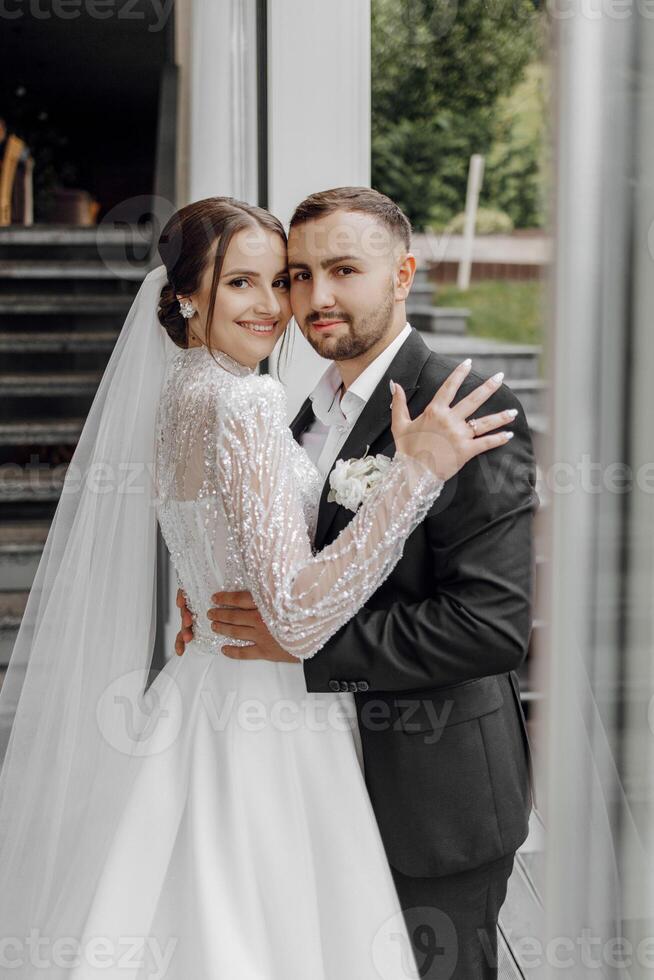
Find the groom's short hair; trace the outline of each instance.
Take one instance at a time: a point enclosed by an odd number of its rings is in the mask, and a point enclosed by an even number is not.
[[[404,212],[387,196],[373,189],[365,187],[340,187],[312,194],[297,206],[290,221],[290,229],[307,222],[325,217],[337,211],[354,212],[368,214],[374,217],[387,228],[404,246],[409,251],[411,247],[411,224]]]

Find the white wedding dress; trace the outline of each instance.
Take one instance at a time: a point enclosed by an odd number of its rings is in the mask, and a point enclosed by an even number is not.
[[[276,379],[257,375],[220,352],[193,347],[171,357],[158,412],[156,469],[157,517],[194,617],[194,637],[182,657],[172,656],[146,694],[155,724],[147,744],[147,760],[119,822],[86,923],[86,937],[135,937],[120,966],[95,968],[87,960],[70,974],[76,980],[89,977],[186,980],[396,980],[417,975],[398,899],[363,777],[354,735],[356,717],[351,694],[307,694],[302,664],[233,660],[221,654],[221,645],[241,642],[212,633],[206,614],[216,589],[249,589],[272,634],[298,658],[314,655],[331,635],[357,611],[399,560],[406,539],[436,498],[443,484],[420,464],[400,452],[338,540],[314,557],[310,542],[323,481],[287,427],[284,390]]]

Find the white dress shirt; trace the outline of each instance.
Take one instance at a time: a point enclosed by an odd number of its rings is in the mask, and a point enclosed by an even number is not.
[[[341,376],[336,363],[332,362],[310,395],[315,419],[300,437],[300,442],[322,475],[326,480],[341,449],[369,399],[394,358],[413,329],[408,321],[400,334],[376,357],[354,381],[339,400],[338,394],[342,384]],[[392,396],[389,389],[389,404]]]
[[[400,334],[362,372],[339,399],[338,393],[342,385],[342,379],[336,363],[332,362],[310,395],[315,419],[300,437],[299,441],[326,480],[340,451],[366,404],[400,348],[412,331],[411,325],[407,322]],[[353,695],[343,692],[334,695],[340,698],[346,708],[346,715],[351,721],[354,743],[360,767],[364,773],[362,746]],[[388,394],[390,403],[391,396],[390,388]]]

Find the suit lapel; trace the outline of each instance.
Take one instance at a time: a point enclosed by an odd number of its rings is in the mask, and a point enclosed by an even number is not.
[[[419,388],[417,383],[423,367],[431,352],[416,330],[412,330],[376,387],[339,453],[337,459],[359,458],[366,454],[366,448],[371,455],[375,453],[375,444],[381,442],[378,451],[385,449],[394,455],[394,446],[392,441],[390,408],[391,396],[389,383],[391,379],[399,382],[405,390],[408,405]],[[320,550],[338,517],[338,531],[354,516],[352,512],[335,503],[326,501],[330,490],[328,475],[322,492],[315,537],[315,548]]]
[[[311,400],[308,396],[293,420],[290,427],[295,440],[299,441],[301,435],[315,419]]]

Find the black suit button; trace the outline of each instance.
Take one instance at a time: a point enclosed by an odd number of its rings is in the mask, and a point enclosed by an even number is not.
[[[351,681],[348,686],[350,692],[355,692],[359,689],[358,688],[357,682]]]
[[[364,692],[369,690],[369,685],[367,681],[363,680],[358,682],[358,690]]]
[[[344,692],[349,690],[348,689],[348,682],[346,681],[341,681],[340,684],[340,690]]]
[[[338,680],[331,680],[329,683],[329,687],[331,691],[336,692],[340,691],[340,685]]]

